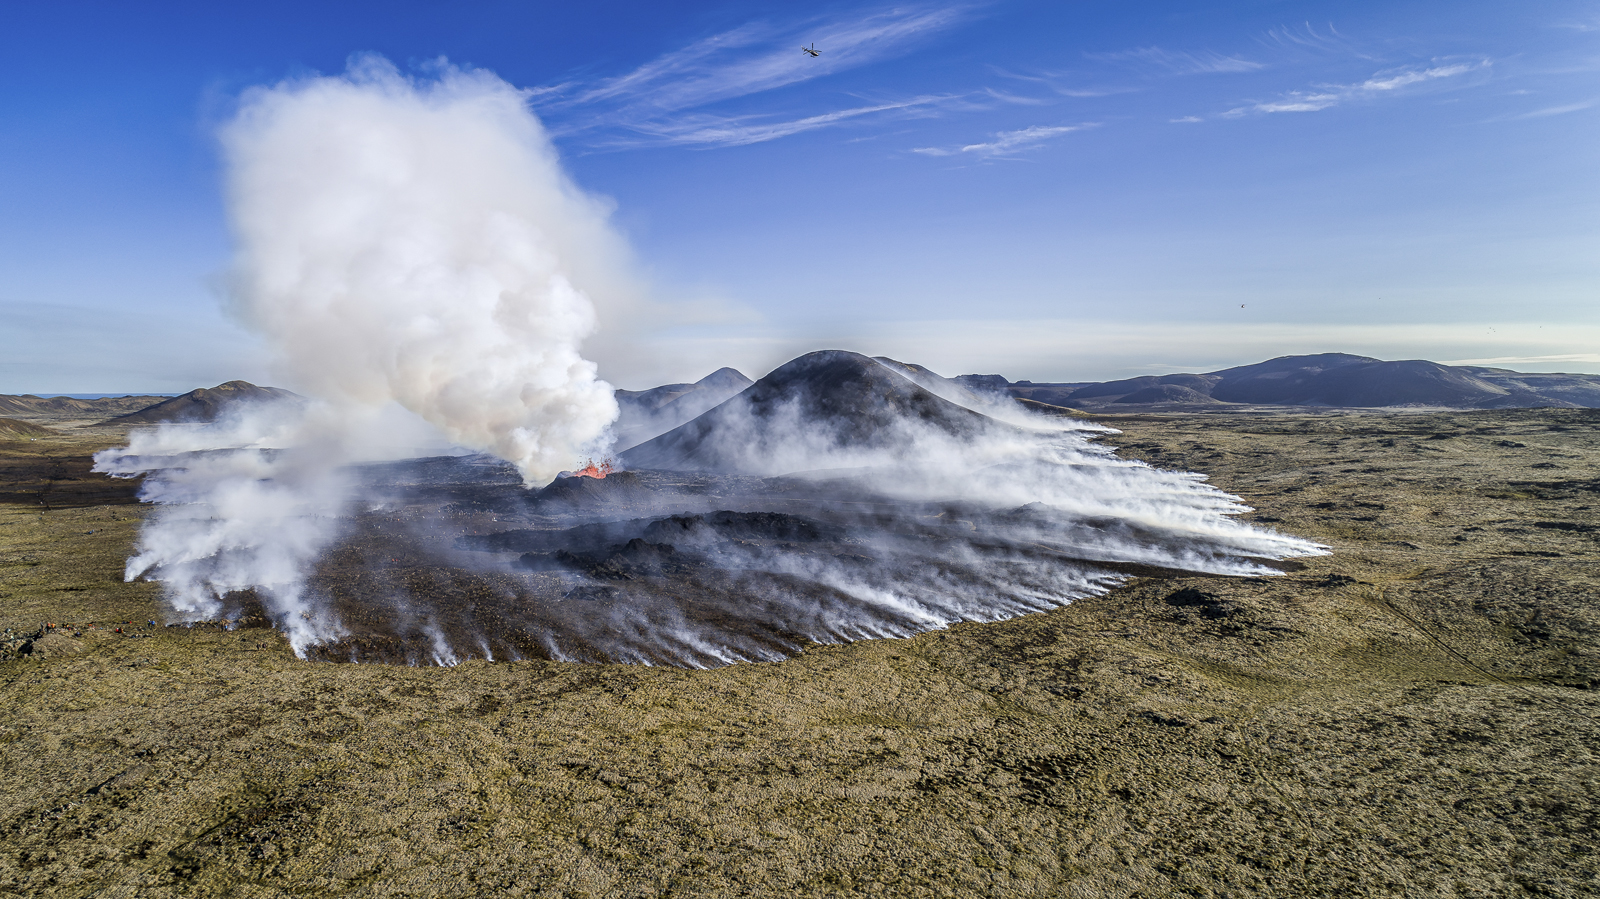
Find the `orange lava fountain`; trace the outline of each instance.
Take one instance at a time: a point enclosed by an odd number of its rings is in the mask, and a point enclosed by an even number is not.
[[[573,472],[574,476],[600,479],[604,478],[615,470],[611,460],[606,460],[597,465],[593,459],[589,459],[586,466]]]

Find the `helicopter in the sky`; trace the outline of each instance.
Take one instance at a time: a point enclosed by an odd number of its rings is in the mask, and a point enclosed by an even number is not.
[[[799,49],[813,57],[820,57],[820,51],[816,50],[813,42],[811,46],[807,47],[802,47]]]

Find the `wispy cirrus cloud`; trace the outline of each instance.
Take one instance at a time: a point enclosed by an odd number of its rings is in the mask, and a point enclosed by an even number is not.
[[[1572,20],[1559,22],[1553,27],[1585,33],[1600,31],[1600,16],[1595,16],[1587,20]]]
[[[1308,51],[1354,56],[1366,59],[1373,58],[1359,48],[1355,42],[1340,32],[1330,23],[1321,28],[1306,22],[1299,26],[1281,26],[1270,29],[1259,39],[1264,46],[1277,50]]]
[[[711,112],[707,108],[847,71],[907,52],[918,43],[967,19],[972,11],[968,6],[945,5],[898,8],[796,22],[752,22],[702,39],[662,55],[626,73],[588,84],[569,82],[530,97],[558,136],[583,137],[597,147],[637,146],[651,143],[737,146],[774,139],[877,114],[938,107],[940,98],[921,97],[883,102],[772,121],[777,116]],[[814,58],[799,51],[802,44],[814,44],[822,54]]]
[[[688,115],[668,120],[641,123],[632,127],[635,135],[614,138],[605,145],[617,148],[642,145],[725,146],[741,146],[773,140],[796,134],[828,127],[853,118],[876,115],[930,115],[960,99],[952,96],[925,96],[911,99],[844,109],[795,119],[772,121],[770,116],[752,115],[740,116]]]
[[[1127,86],[1086,86],[1073,76],[1065,73],[1048,72],[1028,74],[1009,71],[995,66],[990,66],[995,73],[1006,78],[1033,84],[1041,85],[1056,95],[1077,98],[1095,98],[1135,92],[1138,88]]]
[[[1053,102],[1052,98],[1032,97],[999,90],[992,88],[985,88],[983,93],[992,98],[1006,104],[1035,106],[1040,105],[1047,105]]]
[[[1084,53],[1086,58],[1096,61],[1122,64],[1147,71],[1178,75],[1254,72],[1266,68],[1266,64],[1236,56],[1229,56],[1212,52],[1168,51],[1156,46],[1106,53]]]
[[[1037,126],[995,133],[989,141],[948,148],[932,147],[915,148],[911,151],[923,155],[941,157],[968,155],[979,158],[989,158],[1010,156],[1042,146],[1045,142],[1065,134],[1097,127],[1099,123],[1082,123],[1073,125]]]
[[[1593,108],[1599,101],[1591,99],[1585,101],[1542,108],[1523,113],[1512,117],[1516,119],[1535,119],[1568,114]]]
[[[1421,68],[1389,70],[1377,73],[1360,83],[1324,85],[1309,91],[1290,91],[1273,100],[1259,101],[1230,109],[1221,114],[1225,117],[1235,118],[1253,114],[1295,113],[1320,111],[1353,101],[1369,100],[1397,93],[1412,86],[1451,79],[1488,68],[1492,64],[1487,59],[1474,63],[1458,63]]]

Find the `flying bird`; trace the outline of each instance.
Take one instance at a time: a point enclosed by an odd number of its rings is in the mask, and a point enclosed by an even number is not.
[[[811,46],[807,47],[801,47],[802,51],[808,54],[812,57],[820,57],[820,51],[816,50],[813,42]]]

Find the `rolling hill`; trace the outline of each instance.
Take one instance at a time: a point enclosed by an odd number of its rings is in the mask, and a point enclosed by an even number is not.
[[[304,399],[293,392],[279,388],[262,387],[236,379],[208,389],[202,388],[154,404],[134,412],[116,417],[100,423],[104,426],[119,426],[153,424],[167,422],[207,422],[215,420],[229,407],[238,403],[251,403],[287,400],[298,401]]]

